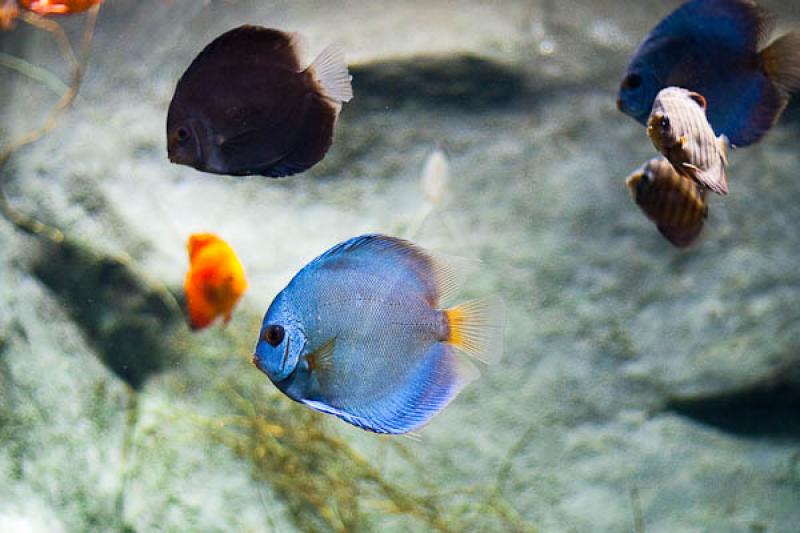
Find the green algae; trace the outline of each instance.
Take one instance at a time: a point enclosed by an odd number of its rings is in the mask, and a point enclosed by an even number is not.
[[[477,491],[472,487],[450,487],[445,483],[433,486],[407,486],[390,479],[364,455],[345,440],[326,429],[324,416],[278,395],[266,396],[255,388],[243,387],[240,382],[230,381],[225,385],[227,402],[234,414],[204,421],[212,437],[251,463],[253,477],[269,484],[285,501],[296,526],[303,531],[370,531],[376,526],[377,516],[395,515],[404,519],[405,526],[443,532],[478,530],[491,523],[505,531],[535,531],[534,525],[524,522],[493,484]],[[401,437],[389,437],[392,450],[408,468],[421,468]]]

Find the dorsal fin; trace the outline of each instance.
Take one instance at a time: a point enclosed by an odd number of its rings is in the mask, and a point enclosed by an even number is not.
[[[348,240],[338,244],[315,259],[304,268],[318,267],[329,261],[336,261],[341,257],[382,256],[384,260],[390,260],[399,265],[403,272],[420,284],[427,302],[433,307],[439,307],[440,303],[448,300],[460,288],[465,278],[465,269],[459,268],[452,259],[448,260],[431,253],[406,240],[380,234],[366,234]]]
[[[688,94],[689,98],[696,102],[705,112],[707,109],[707,103],[705,97],[698,93],[690,91]]]
[[[682,34],[707,41],[711,41],[717,46],[723,46],[730,50],[756,52],[768,38],[774,27],[774,16],[752,0],[691,0],[678,8],[658,25],[651,34],[651,37],[656,38],[664,34]]]
[[[292,70],[298,72],[302,70],[298,57],[293,45],[296,41],[293,35],[274,29],[251,25],[244,25],[233,29],[219,36],[206,46],[192,63],[187,72],[208,62],[214,62],[218,58],[222,61],[229,61],[232,56],[241,62],[250,62],[249,58],[262,60],[269,57],[270,62],[279,63]]]

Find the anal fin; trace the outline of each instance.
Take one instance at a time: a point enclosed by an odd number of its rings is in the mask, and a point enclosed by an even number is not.
[[[371,432],[386,434],[406,434],[422,426],[448,405],[467,384],[477,378],[478,370],[467,360],[457,355],[451,347],[441,342],[433,345],[420,360],[418,365],[406,381],[395,384],[391,391],[382,397],[371,398],[367,401],[361,398],[350,401],[343,399],[341,405],[331,405],[322,399],[303,400],[303,403],[321,412],[333,415],[351,424]]]

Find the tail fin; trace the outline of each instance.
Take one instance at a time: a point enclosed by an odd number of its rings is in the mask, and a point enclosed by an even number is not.
[[[494,299],[480,299],[472,300],[445,310],[445,314],[449,328],[447,342],[467,354],[485,363],[498,360],[502,354],[502,350],[505,316],[505,305],[500,298]]]
[[[353,95],[351,83],[352,78],[349,74],[345,60],[343,49],[338,45],[329,45],[314,61],[309,68],[309,70],[319,85],[324,95],[337,103],[348,102],[352,99]]]
[[[782,89],[790,94],[800,90],[800,31],[792,31],[782,36],[773,42],[760,53],[762,67],[767,76]]]

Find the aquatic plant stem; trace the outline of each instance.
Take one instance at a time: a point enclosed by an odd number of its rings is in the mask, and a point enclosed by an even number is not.
[[[0,150],[0,173],[12,155],[25,146],[34,143],[56,127],[62,116],[75,100],[81,86],[85,63],[88,59],[92,39],[100,6],[99,3],[88,12],[77,57],[63,29],[57,22],[49,20],[29,12],[23,12],[20,16],[21,20],[35,27],[51,33],[54,37],[66,62],[71,65],[71,81],[67,89],[51,111],[43,125],[30,131],[7,145]],[[57,243],[64,241],[63,232],[38,220],[34,217],[21,212],[11,206],[5,193],[5,180],[0,177],[0,212],[14,225],[25,232],[40,236]]]
[[[125,426],[120,454],[120,488],[115,500],[115,512],[119,529],[125,531],[125,518],[124,514],[125,506],[125,497],[130,474],[130,470],[129,465],[131,453],[134,443],[134,436],[139,417],[139,409],[138,394],[136,390],[131,387],[126,387],[127,396]]]
[[[30,215],[15,209],[9,202],[5,192],[6,181],[2,174],[3,168],[14,153],[26,146],[35,142],[55,128],[65,112],[70,108],[79,92],[88,61],[100,6],[99,3],[90,9],[87,14],[77,56],[62,27],[56,22],[26,11],[19,17],[25,22],[35,27],[51,33],[60,47],[64,60],[71,65],[71,81],[67,89],[51,111],[43,125],[30,131],[7,145],[0,150],[0,213],[16,227],[23,232],[42,238],[55,244],[62,244],[67,238],[63,231],[56,227],[45,223]],[[118,263],[133,272],[146,282],[159,296],[162,301],[173,313],[182,314],[181,308],[174,295],[161,283],[135,268],[135,261],[127,253],[118,253],[113,259]]]
[[[35,81],[39,82],[60,97],[64,93],[68,91],[69,87],[65,84],[55,75],[48,70],[28,62],[20,58],[4,53],[0,53],[0,66],[4,67],[19,73]]]

